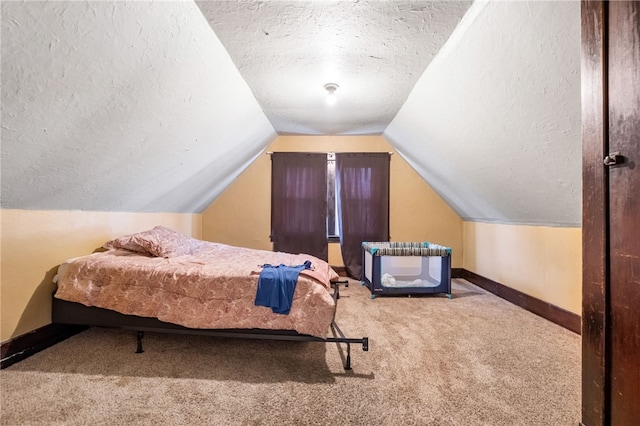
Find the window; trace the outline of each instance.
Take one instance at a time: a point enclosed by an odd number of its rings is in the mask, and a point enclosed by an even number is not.
[[[341,243],[342,257],[351,276],[358,277],[358,264],[361,256],[360,245],[362,241],[388,241],[389,228],[389,153],[335,153],[272,153],[271,238],[275,250],[296,253],[308,253],[325,260],[328,256],[328,241],[337,241]]]
[[[335,153],[327,153],[327,209],[328,207],[327,216],[327,237],[330,242],[339,242],[339,222],[337,217],[338,207],[338,198],[336,195],[336,170]]]
[[[335,153],[327,153],[326,164],[326,177],[327,175],[326,190],[327,211],[326,214],[326,237],[329,242],[339,242],[339,221],[337,216],[338,208],[338,198],[336,194],[336,168]],[[287,201],[281,204],[291,213],[301,210],[295,207],[296,204],[302,204],[310,202],[310,194],[300,187],[299,182],[308,181],[310,171],[304,169],[305,165],[294,162],[286,167],[284,180],[289,183],[283,191],[283,196]],[[301,232],[309,225],[299,220],[286,220],[290,231]]]

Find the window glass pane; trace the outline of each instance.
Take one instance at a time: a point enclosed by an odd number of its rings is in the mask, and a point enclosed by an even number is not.
[[[337,203],[335,179],[335,153],[327,153],[327,204],[327,237],[339,237],[338,222],[336,218],[337,207]]]

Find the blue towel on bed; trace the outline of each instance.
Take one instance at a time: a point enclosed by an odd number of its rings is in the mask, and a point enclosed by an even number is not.
[[[268,264],[262,265],[262,270],[260,274],[255,301],[255,305],[261,306],[270,307],[274,313],[285,314],[289,313],[292,303],[293,296],[296,286],[299,273],[303,270],[311,268],[311,261],[306,261],[303,265],[289,266],[282,264],[275,266]]]

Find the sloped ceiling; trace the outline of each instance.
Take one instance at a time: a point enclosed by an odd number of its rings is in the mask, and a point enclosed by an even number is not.
[[[188,212],[201,212],[277,135],[227,53],[193,2],[70,2],[2,2],[2,207],[25,209]]]
[[[470,3],[359,1],[350,2],[82,2],[2,2],[2,208],[29,209],[200,212],[276,137],[276,133],[382,133],[411,165],[464,219],[493,222],[580,226],[580,23],[578,2],[475,2],[454,31],[455,24]],[[354,75],[354,91],[337,92],[353,115],[333,113],[325,116],[309,105],[286,105],[286,93],[306,91],[301,85],[329,54],[313,43],[316,38],[326,38],[319,25],[350,11],[354,14],[338,19],[330,38],[348,60],[337,61],[338,75]],[[292,44],[277,43],[269,53],[283,60],[280,79],[252,79],[266,59],[259,45],[246,47],[254,37],[284,37],[284,28],[299,29],[306,18],[318,30]],[[411,38],[412,30],[427,38],[431,50],[404,55],[380,45]],[[240,3],[267,10],[274,6],[284,8],[286,15],[276,12],[270,25],[259,12],[248,23],[239,18]],[[216,18],[210,7],[237,17],[227,21]],[[294,50],[296,61],[289,61],[287,52],[278,55],[278,49]],[[448,3],[456,6],[448,16],[442,7]],[[394,26],[402,26],[401,36],[394,36]],[[379,101],[377,112],[366,108]],[[395,107],[380,107],[388,99]],[[408,65],[412,56],[420,66]],[[324,73],[318,83],[332,76]]]
[[[533,2],[476,2],[443,49],[427,68],[399,113],[383,134],[425,180],[466,220],[507,223],[565,226],[579,226],[581,222],[580,8],[579,2]]]

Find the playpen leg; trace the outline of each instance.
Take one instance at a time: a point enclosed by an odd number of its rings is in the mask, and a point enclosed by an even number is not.
[[[142,340],[144,336],[144,332],[142,331],[138,331],[137,334],[137,348],[136,353],[142,353],[144,352],[142,346]]]
[[[452,294],[451,293],[447,293],[447,297],[448,299],[452,299]]]

